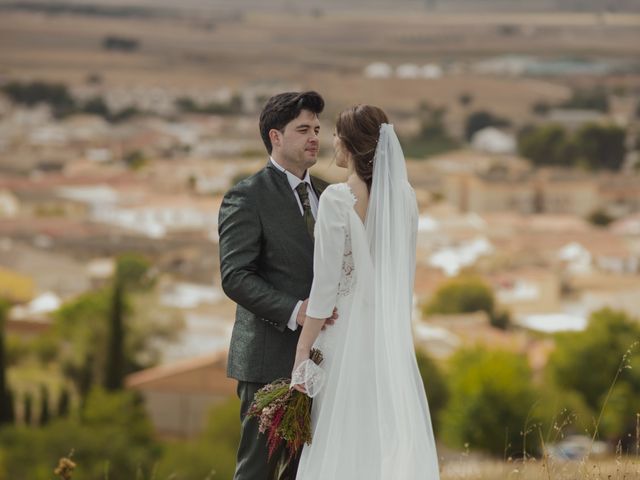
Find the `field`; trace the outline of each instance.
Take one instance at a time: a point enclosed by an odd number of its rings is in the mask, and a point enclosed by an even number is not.
[[[0,17],[0,76],[7,78],[46,79],[81,85],[90,74],[99,74],[108,87],[148,86],[182,90],[227,88],[241,90],[260,84],[277,83],[286,88],[314,88],[326,95],[332,113],[353,102],[373,102],[394,111],[413,109],[421,101],[450,106],[449,112],[455,119],[464,113],[456,101],[463,92],[474,97],[474,108],[489,108],[499,114],[514,118],[526,116],[535,100],[554,102],[569,96],[566,82],[539,78],[517,78],[475,75],[467,70],[469,62],[501,54],[531,54],[545,56],[605,58],[625,63],[640,57],[639,25],[640,15],[630,14],[593,15],[589,13],[475,14],[354,12],[310,14],[245,12],[232,16],[215,15],[137,18],[118,18],[3,11]],[[408,61],[420,65],[432,62],[456,66],[458,72],[439,79],[370,79],[363,76],[363,69],[373,61],[387,62],[394,67]],[[109,34],[140,40],[140,50],[129,53],[116,53],[102,49],[102,41]],[[617,82],[632,87],[640,85],[640,76],[626,75]],[[588,84],[603,79],[575,78],[575,82]]]
[[[581,462],[577,461],[569,462],[554,462],[547,464],[541,461],[523,463],[519,462],[459,462],[445,465],[441,480],[562,480],[635,480],[640,478],[640,461],[636,458],[632,460],[623,458],[594,462]]]

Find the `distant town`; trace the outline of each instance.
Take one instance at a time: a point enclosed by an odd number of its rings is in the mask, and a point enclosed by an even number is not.
[[[508,351],[525,357],[535,379],[542,377],[556,346],[557,334],[585,331],[594,312],[607,308],[640,322],[640,65],[637,15],[597,11],[557,17],[507,15],[472,23],[469,16],[420,17],[416,20],[370,15],[371,29],[357,18],[312,6],[272,18],[260,10],[237,13],[233,8],[211,14],[211,24],[166,13],[152,18],[161,27],[152,31],[146,9],[123,12],[126,28],[118,29],[111,10],[36,11],[15,5],[4,8],[0,29],[7,28],[15,42],[0,48],[0,296],[8,301],[9,379],[20,395],[43,383],[58,393],[71,375],[76,390],[82,389],[81,363],[66,350],[39,341],[54,330],[62,343],[64,316],[92,323],[106,286],[123,271],[144,267],[144,281],[131,288],[128,313],[136,341],[122,388],[141,393],[155,431],[165,438],[193,438],[202,433],[210,407],[234,395],[236,383],[226,377],[224,365],[236,307],[221,290],[218,251],[218,209],[228,188],[264,167],[268,158],[258,132],[258,114],[269,96],[287,90],[316,89],[327,96],[327,109],[321,119],[321,158],[311,173],[333,183],[346,177],[333,161],[331,138],[335,114],[352,103],[370,102],[386,108],[399,134],[420,209],[413,321],[415,346],[442,365],[464,347]],[[446,290],[459,288],[490,299],[449,309]],[[49,45],[35,34],[42,18],[49,38],[62,39]],[[405,2],[436,13],[444,2]],[[56,359],[59,351],[70,358],[69,365],[44,368]],[[86,19],[85,27],[65,31],[76,17]],[[274,60],[267,53],[266,44],[285,52]],[[282,25],[293,17],[302,26],[287,31]],[[28,360],[31,348],[41,360],[38,369]],[[99,362],[89,355],[82,360],[96,369]],[[25,406],[17,409],[25,424]]]

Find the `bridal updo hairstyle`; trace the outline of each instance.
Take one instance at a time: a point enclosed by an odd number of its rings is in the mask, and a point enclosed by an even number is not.
[[[336,124],[336,134],[351,156],[354,165],[354,169],[359,178],[365,182],[369,191],[371,190],[373,171],[373,161],[380,132],[380,128],[383,123],[389,123],[388,117],[382,109],[371,105],[356,105],[345,110],[339,115]]]

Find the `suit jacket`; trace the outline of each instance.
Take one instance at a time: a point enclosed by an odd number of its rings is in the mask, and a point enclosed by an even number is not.
[[[269,162],[265,168],[231,188],[224,197],[219,214],[219,243],[222,286],[227,296],[236,302],[237,308],[228,356],[227,375],[240,381],[268,383],[276,379],[291,376],[300,327],[294,332],[286,325],[298,301],[308,298],[313,278],[313,241],[309,235],[295,196],[284,172],[280,171]],[[322,180],[312,177],[312,185],[318,197],[327,186]]]

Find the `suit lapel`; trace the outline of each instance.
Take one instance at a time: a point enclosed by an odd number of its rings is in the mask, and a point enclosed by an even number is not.
[[[315,177],[311,176],[310,176],[312,187],[314,190],[318,198],[318,200],[328,185],[326,182]]]
[[[279,211],[274,212],[276,215],[285,217],[289,226],[291,236],[295,237],[301,241],[308,242],[311,248],[313,248],[313,243],[311,238],[308,233],[304,218],[301,214],[295,194],[290,185],[285,173],[279,170],[269,162],[266,168],[274,180],[274,184],[276,188],[274,194],[278,196],[278,200],[274,199],[279,206]]]
[[[313,241],[308,234],[306,225],[304,221],[304,217],[301,215],[296,195],[292,189],[285,173],[274,166],[269,159],[266,166],[266,170],[274,176],[279,196],[281,196],[283,205],[285,209],[282,213],[291,219],[290,224],[298,237],[304,237],[313,246]],[[318,199],[322,194],[329,184],[323,180],[310,175],[311,185]]]

